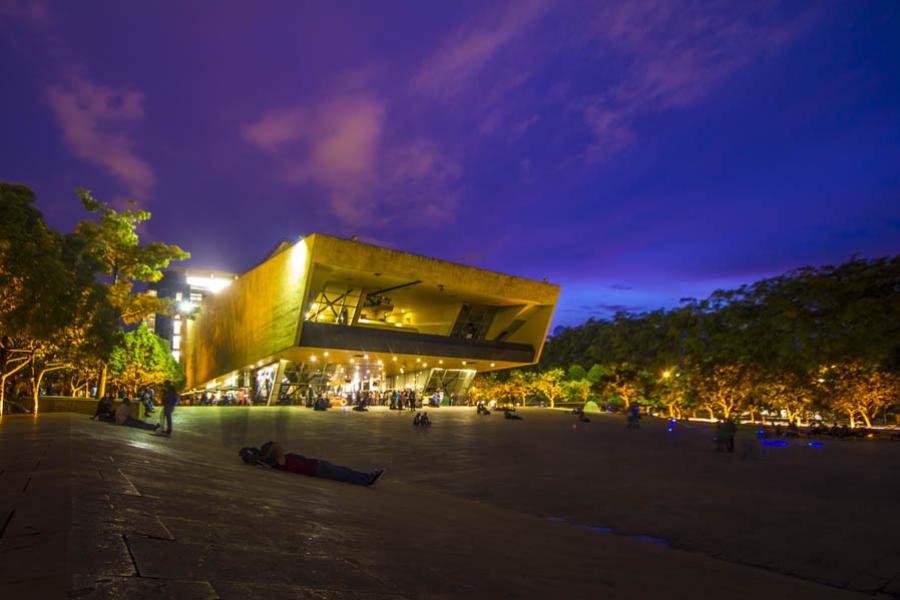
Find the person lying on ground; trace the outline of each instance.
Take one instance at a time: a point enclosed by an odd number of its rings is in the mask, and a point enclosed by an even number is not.
[[[385,470],[381,468],[371,472],[356,471],[347,467],[332,464],[324,460],[305,457],[299,454],[286,452],[282,446],[276,442],[268,441],[259,448],[248,447],[240,449],[239,454],[244,462],[248,464],[259,464],[284,471],[359,485],[371,486],[382,476]]]
[[[95,419],[106,422],[115,422],[115,411],[112,406],[112,402],[110,396],[104,395],[98,402],[95,412],[91,419]]]
[[[505,410],[505,417],[506,419],[515,420],[523,420],[522,417],[517,414],[516,414],[514,410]]]
[[[130,401],[128,398],[124,398],[121,404],[116,411],[115,416],[115,422],[120,425],[131,427],[140,428],[147,430],[156,430],[159,428],[159,424],[153,425],[132,417],[130,415]]]

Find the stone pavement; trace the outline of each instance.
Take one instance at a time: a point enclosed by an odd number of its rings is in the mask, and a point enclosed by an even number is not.
[[[176,434],[169,439],[137,430],[93,422],[81,415],[58,414],[4,418],[0,426],[0,589],[3,598],[368,598],[681,598],[730,597],[841,598],[857,594],[793,577],[656,544],[569,525],[547,517],[477,499],[478,494],[452,488],[461,479],[489,482],[497,464],[497,486],[504,486],[509,465],[521,464],[518,477],[528,480],[530,469],[516,455],[522,440],[509,438],[507,457],[466,455],[475,428],[569,426],[561,415],[527,416],[524,422],[480,421],[469,411],[438,410],[430,433],[411,428],[407,418],[387,412],[354,415],[331,412],[323,415],[302,409],[194,409],[176,412]],[[237,447],[275,437],[290,442],[287,446],[351,466],[370,467],[386,461],[389,474],[374,488],[357,487],[243,465],[236,456]],[[556,464],[557,472],[581,468],[584,480],[604,475],[590,460],[581,465]],[[543,446],[542,437],[532,434],[532,445]],[[447,490],[435,478],[443,472]],[[378,449],[392,443],[393,454]]]

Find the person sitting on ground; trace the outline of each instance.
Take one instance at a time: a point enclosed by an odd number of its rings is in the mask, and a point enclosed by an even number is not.
[[[314,411],[324,411],[330,408],[330,403],[324,395],[319,395],[313,407]]]
[[[515,409],[504,408],[505,419],[516,420],[523,420],[522,417],[515,413]]]
[[[478,400],[476,407],[476,413],[480,415],[490,415],[490,412],[487,407],[483,400]]]
[[[120,425],[148,430],[156,430],[159,428],[159,424],[153,425],[132,417],[130,415],[130,401],[127,397],[123,399],[121,404],[115,412],[115,422]]]
[[[105,395],[98,401],[95,413],[91,418],[106,422],[115,422],[116,418],[116,414],[113,408],[111,398],[107,395]]]
[[[579,422],[587,423],[591,422],[590,418],[586,416],[584,412],[583,411],[579,413]]]
[[[416,413],[413,422],[413,426],[421,426],[426,427],[431,425],[431,421],[426,412]]]
[[[799,438],[799,429],[795,421],[791,420],[788,424],[787,428],[785,432],[785,438]]]
[[[366,402],[359,402],[354,406],[352,410],[354,411],[361,412],[368,412],[368,409],[365,403]]]
[[[370,472],[357,471],[346,467],[332,464],[324,460],[305,457],[299,454],[286,452],[282,446],[276,442],[268,441],[259,448],[250,447],[240,449],[239,454],[244,462],[248,464],[258,464],[288,472],[359,485],[372,486],[384,473],[386,469],[380,468]]]

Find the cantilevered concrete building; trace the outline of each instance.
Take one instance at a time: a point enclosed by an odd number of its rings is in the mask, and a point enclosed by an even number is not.
[[[229,287],[203,300],[197,317],[186,324],[183,356],[189,390],[234,390],[258,402],[297,401],[311,393],[341,394],[351,391],[386,391],[396,389],[414,389],[421,394],[439,390],[463,395],[475,373],[532,364],[538,361],[559,294],[557,286],[410,254],[349,240],[314,234],[292,244],[284,243],[263,263],[235,280]]]

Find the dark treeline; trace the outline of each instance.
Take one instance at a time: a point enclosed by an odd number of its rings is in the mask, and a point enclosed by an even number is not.
[[[704,301],[691,300],[674,309],[635,314],[621,313],[609,320],[591,320],[578,327],[567,328],[547,342],[537,374],[519,374],[501,381],[532,381],[532,398],[547,398],[540,384],[553,371],[571,400],[595,399],[602,402],[641,403],[676,416],[691,414],[729,417],[741,414],[756,418],[764,412],[794,419],[820,414],[824,418],[840,418],[869,425],[890,418],[898,405],[900,365],[900,256],[870,260],[856,258],[838,266],[803,268],[730,291],[717,291]],[[483,377],[488,388],[498,380]]]

